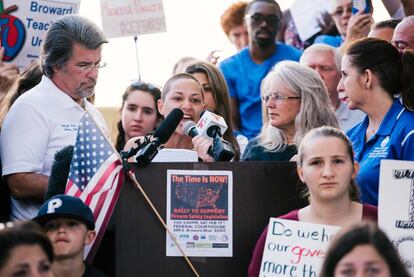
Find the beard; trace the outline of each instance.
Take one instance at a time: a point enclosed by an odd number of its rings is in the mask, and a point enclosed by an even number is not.
[[[268,30],[258,30],[255,35],[254,37],[256,42],[259,47],[264,48],[269,46],[275,43],[275,38],[276,34],[274,34]],[[260,34],[263,33],[267,33],[267,36],[264,36]]]
[[[275,43],[275,41],[271,39],[268,39],[256,38],[257,45],[261,48],[264,48],[269,46]]]
[[[96,82],[92,82],[94,83],[81,83],[79,87],[78,88],[78,95],[82,98],[87,98],[93,95],[94,94],[94,90],[95,88]]]

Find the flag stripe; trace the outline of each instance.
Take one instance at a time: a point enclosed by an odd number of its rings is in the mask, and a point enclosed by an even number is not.
[[[103,190],[105,183],[106,185],[106,180],[113,172],[119,165],[119,161],[115,161],[110,165],[101,177],[99,181],[96,183],[91,192],[86,195],[86,199],[83,201],[89,206],[92,200],[92,196],[93,198],[98,192],[102,192],[102,188]]]
[[[95,229],[97,236],[92,245],[85,247],[85,253],[88,261],[92,260],[100,243],[111,216],[120,192],[123,180],[123,175],[122,164],[117,154],[106,137],[86,112],[81,118],[79,125],[75,146],[65,193],[80,198],[84,203],[90,207],[93,213],[95,221]]]
[[[100,226],[99,230],[105,230],[108,224],[112,213],[104,213],[103,220],[101,223],[102,218],[97,219],[97,221],[96,221],[99,225]],[[90,249],[90,255],[88,255],[87,262],[92,263],[94,257],[98,249],[98,245],[94,244]],[[116,200],[114,196],[109,204],[109,207],[106,209],[113,212],[114,209],[116,204]],[[116,180],[115,178],[114,182],[123,184],[123,174],[118,174]],[[97,236],[96,240],[97,240],[101,241],[104,234],[104,231],[99,231],[101,232],[97,232]],[[114,193],[115,195],[119,195],[121,188],[121,186],[117,186]]]

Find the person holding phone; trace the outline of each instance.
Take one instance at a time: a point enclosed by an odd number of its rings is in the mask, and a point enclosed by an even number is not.
[[[331,15],[334,21],[339,34],[338,36],[324,35],[319,36],[315,39],[314,43],[322,43],[330,45],[336,47],[341,47],[341,49],[345,46],[356,40],[356,39],[366,37],[370,31],[370,27],[373,22],[372,13],[373,12],[371,0],[363,0],[367,2],[367,6],[370,9],[358,10],[356,13],[356,9],[353,6],[353,0],[335,0],[335,7]],[[355,12],[353,15],[353,11]]]

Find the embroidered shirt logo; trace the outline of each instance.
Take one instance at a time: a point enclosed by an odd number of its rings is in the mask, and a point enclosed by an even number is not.
[[[385,138],[384,139],[381,143],[380,146],[381,144],[381,148],[382,148],[386,147],[389,141],[390,137],[388,136]]]
[[[379,145],[377,144],[373,149],[369,155],[368,157],[371,158],[383,158],[387,157],[389,144],[390,137],[388,136],[384,138]]]

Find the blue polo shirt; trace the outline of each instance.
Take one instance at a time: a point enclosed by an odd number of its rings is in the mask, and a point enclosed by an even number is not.
[[[341,46],[344,40],[342,36],[340,35],[336,36],[326,35],[321,35],[317,37],[316,37],[313,43],[314,44],[320,43],[329,45],[334,47],[338,47]]]
[[[368,125],[368,116],[363,121],[347,132],[347,134],[351,141],[355,152],[355,159],[360,165],[360,169],[356,179],[361,191],[361,198],[362,202],[378,206],[378,200],[379,177],[380,167],[380,162],[382,159],[405,160],[414,160],[414,113],[408,110],[396,99],[382,121],[376,134],[371,137],[366,143],[365,136]]]
[[[302,52],[294,47],[280,43],[276,43],[276,52],[268,59],[260,64],[256,64],[251,58],[247,47],[220,63],[220,68],[225,78],[229,90],[230,96],[236,99],[239,105],[240,123],[240,130],[243,135],[250,139],[254,137],[260,132],[262,124],[262,118],[260,90],[261,81],[267,74],[274,64],[283,60],[288,60],[299,61]]]

